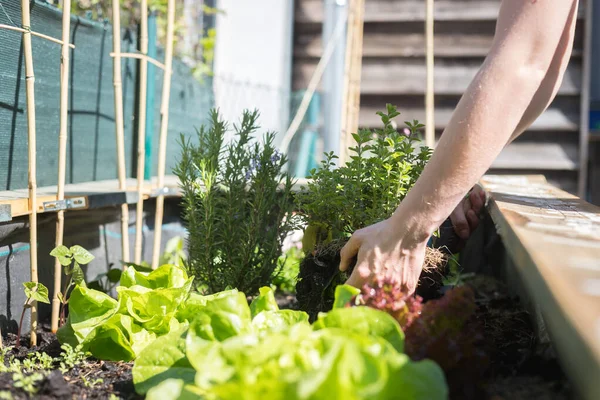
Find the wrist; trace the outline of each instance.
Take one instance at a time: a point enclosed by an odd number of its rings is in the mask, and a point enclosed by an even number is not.
[[[439,226],[437,222],[432,220],[429,216],[425,215],[419,210],[413,210],[401,204],[394,213],[391,218],[395,225],[397,225],[403,232],[404,239],[416,244],[420,244],[427,243]]]

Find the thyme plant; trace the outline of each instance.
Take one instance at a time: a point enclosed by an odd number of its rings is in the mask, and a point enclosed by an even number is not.
[[[261,145],[256,139],[258,112],[245,111],[239,124],[233,125],[235,137],[229,144],[225,144],[225,136],[230,126],[221,119],[218,111],[212,110],[210,116],[210,123],[197,131],[197,143],[181,137],[182,154],[174,173],[179,178],[183,194],[183,217],[189,233],[187,241],[189,256],[187,267],[201,285],[201,290],[213,293],[233,287],[249,294],[257,292],[259,287],[270,284],[279,271],[279,259],[284,238],[296,227],[297,217],[292,214],[293,207],[292,192],[293,181],[289,174],[282,172],[287,159],[276,150],[274,143],[275,134],[270,132],[265,134]]]
[[[418,130],[424,126],[417,121],[405,122],[408,130],[407,134],[397,131],[392,124],[393,119],[400,115],[395,106],[387,103],[386,112],[378,112],[384,128],[372,130],[362,129],[352,135],[357,145],[348,149],[350,154],[349,159],[345,166],[335,168],[337,156],[333,152],[326,153],[320,169],[312,169],[307,189],[298,194],[298,203],[308,227],[304,244],[309,250],[314,246],[336,239],[346,239],[356,230],[380,221],[389,217],[417,180],[430,157],[432,151],[427,147],[419,145]]]

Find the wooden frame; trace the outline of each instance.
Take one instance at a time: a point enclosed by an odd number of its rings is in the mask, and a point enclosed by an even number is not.
[[[434,116],[435,112],[434,95],[434,0],[426,0],[426,19],[425,23],[426,29],[426,88],[425,107],[426,111],[425,132],[425,144],[429,147],[433,148],[435,145],[435,120]]]

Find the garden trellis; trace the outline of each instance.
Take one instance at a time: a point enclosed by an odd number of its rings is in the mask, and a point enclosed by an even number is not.
[[[36,171],[36,131],[35,108],[35,78],[31,36],[34,36],[62,45],[61,58],[60,128],[59,139],[59,168],[57,198],[57,206],[64,200],[64,188],[66,149],[66,134],[68,89],[68,70],[69,48],[75,48],[75,46],[69,43],[70,16],[67,12],[63,19],[63,34],[61,40],[35,32],[31,29],[30,8],[28,0],[21,0],[21,13],[22,27],[13,26],[2,24],[0,28],[21,32],[23,36],[23,41],[26,75],[26,92],[28,139],[28,181],[29,199],[30,261],[31,281],[38,283],[37,242],[37,194]],[[58,301],[57,294],[60,290],[61,281],[60,264],[58,266],[58,274],[55,267],[55,281],[53,305],[52,326],[58,321],[58,308],[61,304],[54,301],[54,299]],[[31,310],[31,331],[30,342],[32,346],[37,344],[37,304],[33,300]],[[64,228],[63,208],[58,211],[56,238],[56,243],[61,245]],[[70,0],[65,0],[65,4],[70,4]]]

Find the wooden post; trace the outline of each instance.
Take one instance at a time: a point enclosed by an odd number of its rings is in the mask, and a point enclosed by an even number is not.
[[[163,190],[165,171],[167,142],[169,111],[170,89],[171,85],[172,65],[174,38],[175,0],[168,0],[168,14],[167,31],[165,55],[165,68],[163,76],[163,83],[161,103],[161,125],[160,129],[157,185],[159,190]],[[153,269],[158,268],[161,246],[162,227],[164,207],[164,194],[161,192],[157,197],[153,251],[152,264]]]
[[[426,31],[426,93],[425,106],[426,110],[425,133],[426,145],[433,148],[435,145],[434,94],[434,0],[426,0],[426,19],[425,23]]]
[[[113,14],[113,75],[115,118],[116,146],[117,152],[118,174],[119,190],[124,191],[127,189],[126,184],[126,172],[124,142],[124,128],[123,105],[122,80],[121,57],[121,39],[120,16],[120,4],[119,0],[113,0],[112,4]],[[129,211],[128,204],[125,203],[121,205],[121,232],[122,260],[126,262],[130,261],[129,240],[128,230],[129,218]]]
[[[62,32],[61,64],[60,99],[60,120],[59,143],[58,174],[57,197],[57,201],[64,200],[64,191],[66,171],[66,152],[68,120],[68,97],[69,75],[69,53],[71,5],[71,0],[63,0]],[[55,334],[58,329],[58,323],[60,308],[59,294],[61,291],[62,266],[56,257],[55,259],[54,270],[54,280],[51,321],[51,329]],[[63,244],[64,225],[64,210],[59,210],[57,214],[55,246],[59,246]]]
[[[142,259],[143,223],[143,199],[144,177],[145,145],[146,113],[147,79],[148,62],[146,57],[140,59],[140,80],[139,101],[138,124],[137,175],[137,191],[138,197],[136,211],[136,233],[134,255],[135,264],[141,263]],[[141,30],[140,41],[140,51],[142,55],[147,56],[148,50],[148,11],[147,0],[141,0],[141,17],[140,26]]]
[[[28,135],[28,182],[30,209],[31,210],[29,219],[30,229],[30,264],[31,281],[38,282],[37,249],[37,205],[36,160],[36,130],[35,107],[35,80],[33,62],[29,0],[21,0],[22,14],[22,23],[23,27],[27,32],[23,33],[23,40],[25,64],[26,82],[27,115]],[[30,342],[31,346],[37,345],[37,302],[33,301],[31,305],[31,335]]]
[[[345,164],[347,157],[347,149],[353,142],[352,134],[358,131],[360,105],[360,90],[362,67],[363,36],[365,0],[352,0],[349,5],[348,25],[346,45],[346,59],[345,63],[343,104],[341,118],[342,118],[340,147],[339,151],[340,157],[340,164]]]
[[[579,161],[578,188],[578,196],[584,199],[587,197],[588,165],[589,157],[589,129],[590,107],[591,66],[592,44],[593,8],[593,0],[588,0],[586,3],[584,33],[583,65],[580,104],[580,138]]]

